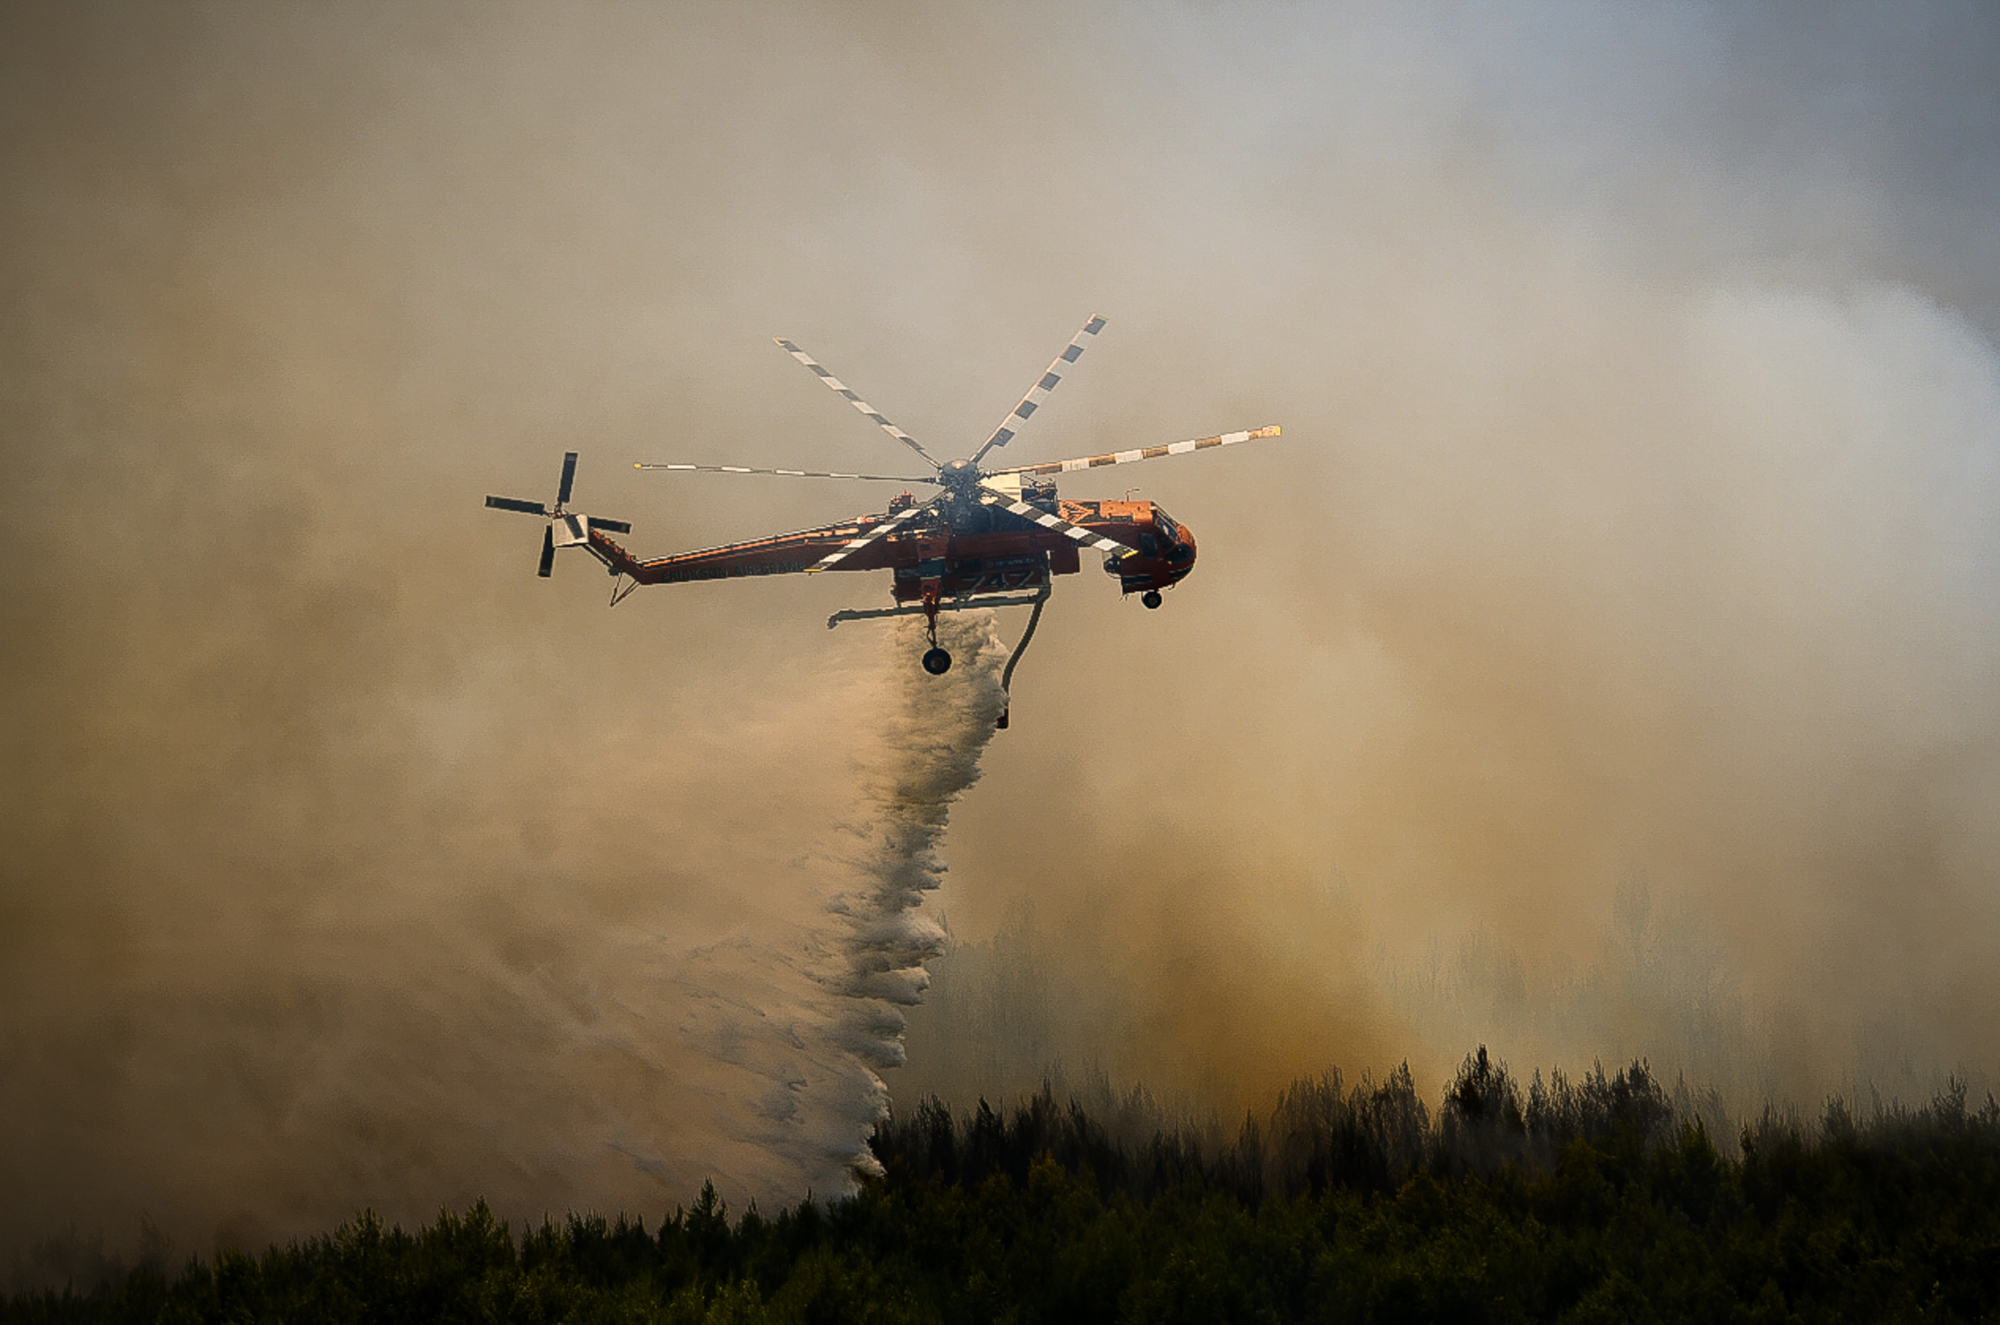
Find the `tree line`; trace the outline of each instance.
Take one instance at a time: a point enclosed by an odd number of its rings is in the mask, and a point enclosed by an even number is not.
[[[0,1321],[609,1321],[722,1322],[1956,1320],[2000,1319],[2000,1104],[1971,1109],[1957,1082],[1920,1108],[1877,1107],[1862,1116],[1836,1099],[1811,1123],[1770,1110],[1718,1148],[1709,1119],[1669,1094],[1643,1064],[1521,1085],[1483,1048],[1466,1058],[1434,1114],[1417,1094],[1407,1069],[1349,1085],[1334,1071],[1299,1083],[1225,1137],[1214,1127],[1133,1132],[1133,1116],[1104,1116],[1046,1089],[1004,1111],[983,1102],[960,1114],[934,1098],[879,1125],[872,1144],[883,1169],[850,1198],[733,1218],[712,1187],[650,1231],[642,1218],[577,1216],[515,1231],[482,1204],[409,1232],[364,1214],[329,1234],[256,1253],[222,1252],[176,1271],[149,1265],[92,1287],[15,1294],[0,1304]]]

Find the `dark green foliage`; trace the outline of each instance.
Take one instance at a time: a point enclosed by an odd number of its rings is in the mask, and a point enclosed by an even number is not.
[[[1741,1133],[1741,1158],[1719,1151],[1703,1119],[1677,1114],[1645,1066],[1520,1087],[1483,1049],[1468,1057],[1433,1119],[1403,1071],[1347,1089],[1336,1072],[1294,1085],[1265,1119],[1248,1118],[1233,1140],[1162,1131],[1143,1141],[1119,1141],[1082,1109],[1043,1092],[1004,1114],[984,1102],[962,1117],[935,1100],[879,1128],[875,1145],[886,1172],[848,1200],[734,1219],[711,1187],[659,1226],[581,1215],[513,1232],[482,1204],[408,1234],[367,1214],[324,1237],[251,1256],[229,1252],[169,1274],[156,1261],[87,1293],[25,1294],[0,1303],[0,1321],[374,1321],[955,1322],[1784,1321],[2000,1319],[2000,1105],[1970,1112],[1958,1085],[1922,1109],[1880,1111],[1861,1121],[1835,1101],[1813,1127],[1771,1113]]]

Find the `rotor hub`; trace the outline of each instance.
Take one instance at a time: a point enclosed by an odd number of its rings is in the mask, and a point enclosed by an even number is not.
[[[978,503],[981,475],[979,468],[972,460],[959,459],[947,463],[939,468],[939,481],[952,504]]]

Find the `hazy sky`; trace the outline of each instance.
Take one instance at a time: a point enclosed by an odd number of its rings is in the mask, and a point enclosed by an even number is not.
[[[825,616],[887,600],[879,575],[654,588],[607,613],[608,580],[579,555],[538,581],[534,521],[481,509],[486,492],[551,497],[564,449],[582,452],[577,504],[633,523],[632,548],[653,555],[878,510],[888,489],[634,472],[635,459],[884,470],[905,457],[770,344],[792,337],[939,455],[969,454],[1092,311],[1110,324],[1008,455],[1023,463],[1280,422],[1283,439],[1066,482],[1068,496],[1154,498],[1201,537],[1200,569],[1152,613],[1092,569],[1062,583],[941,851],[951,873],[921,912],[969,941],[1025,924],[1055,966],[1121,1009],[1066,1041],[1129,1073],[1233,1108],[1302,1073],[1415,1063],[1428,1090],[1482,1029],[1427,1017],[1408,977],[1440,950],[1489,952],[1527,988],[1581,987],[1616,953],[1619,897],[1653,897],[1780,1066],[1775,1086],[1805,1097],[1883,1070],[1992,1072],[2000,988],[2000,17],[1989,5],[92,5],[0,9],[0,433],[11,483],[0,632],[6,782],[0,860],[0,1255],[71,1221],[124,1237],[144,1213],[187,1245],[321,1228],[369,1203],[405,1219],[486,1192],[512,1211],[670,1208],[711,1171],[736,1198],[827,1191],[874,1096],[840,1032],[841,905],[905,804],[883,796],[957,710],[928,690],[907,637]],[[1649,1053],[1650,1013],[1599,982],[1592,1025],[1546,1019],[1515,1065]]]

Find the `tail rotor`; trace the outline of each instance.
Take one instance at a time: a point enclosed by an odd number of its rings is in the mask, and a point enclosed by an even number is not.
[[[560,547],[589,546],[589,532],[594,529],[623,534],[630,532],[631,525],[627,522],[572,513],[567,510],[577,468],[578,452],[566,452],[563,460],[557,497],[553,506],[518,498],[486,496],[485,507],[534,515],[547,520],[537,573],[543,579],[551,576],[556,551]]]

